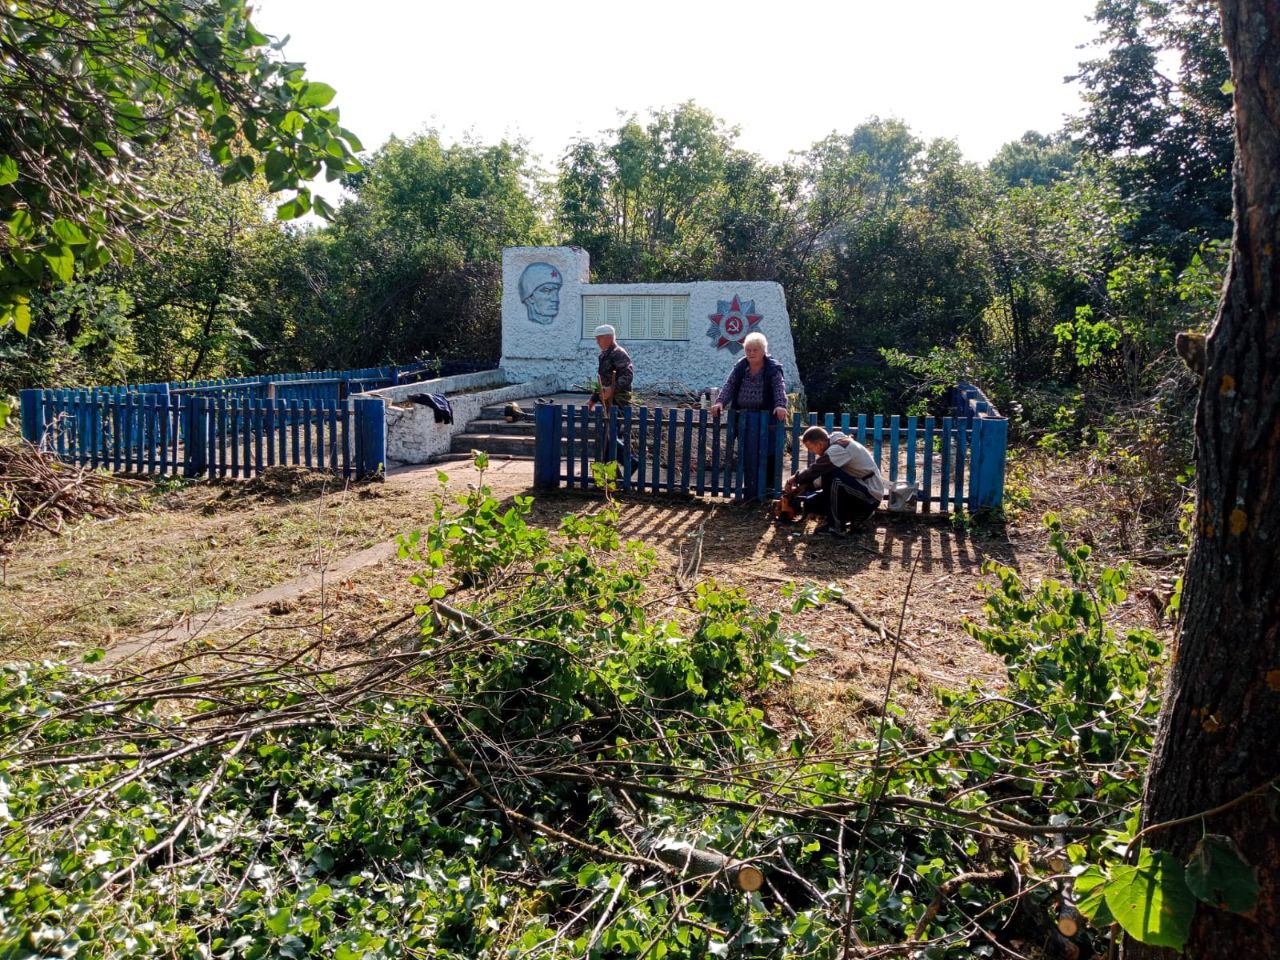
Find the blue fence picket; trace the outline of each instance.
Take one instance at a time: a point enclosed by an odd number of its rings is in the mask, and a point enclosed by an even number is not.
[[[287,457],[285,461],[287,465],[298,466],[302,464],[300,438],[302,413],[299,401],[295,399],[281,401],[286,405],[282,408],[287,412],[288,424],[288,439],[290,443]]]
[[[228,439],[230,462],[230,475],[233,479],[240,475],[240,452],[241,448],[240,409],[241,402],[238,398],[229,400],[227,405],[229,429],[229,435]]]
[[[574,483],[575,447],[576,436],[575,405],[568,405],[565,409],[566,437],[566,452],[564,460],[566,469],[564,477],[566,486],[572,488]]]
[[[216,405],[218,410],[221,430],[220,441],[220,476],[233,478],[237,477],[239,464],[239,437],[237,411],[238,395],[231,393],[218,395]]]
[[[116,472],[121,472],[123,468],[124,449],[122,435],[122,397],[116,395],[113,399],[110,410],[111,434],[111,469]]]
[[[87,409],[86,419],[88,448],[87,465],[94,469],[98,469],[99,463],[100,439],[101,431],[99,420],[99,404],[97,395],[89,392],[84,399]]]
[[[1002,507],[1003,501],[1008,421],[999,417],[974,418],[970,447],[971,505],[972,510],[995,509]]]
[[[127,394],[120,398],[120,414],[118,427],[120,444],[119,471],[132,472],[134,468],[135,433],[134,429],[136,396]]]
[[[906,481],[914,487],[916,483],[917,473],[916,467],[917,445],[917,417],[912,416],[907,418],[906,445]]]
[[[712,446],[710,471],[711,477],[711,496],[720,496],[722,491],[721,480],[721,441],[723,429],[723,420],[721,415],[717,415],[712,422]]]
[[[648,431],[640,445],[644,453],[644,463],[639,472],[640,489],[654,493],[658,493],[658,480],[662,473],[662,431],[666,428],[663,422],[661,410],[648,410]]]
[[[30,443],[37,445],[41,443],[43,436],[42,412],[43,398],[43,392],[38,389],[22,389],[20,393],[20,406],[21,430],[23,438]]]
[[[208,399],[200,397],[188,398],[184,407],[183,442],[183,476],[191,478],[202,476],[207,471],[209,459]]]
[[[765,496],[768,489],[769,479],[769,465],[771,446],[769,422],[772,418],[771,412],[761,412],[753,415],[756,445],[752,455],[756,466],[754,482],[751,486],[751,496],[758,498]]]
[[[67,460],[66,433],[63,423],[63,397],[64,391],[59,390],[52,392],[49,405],[50,413],[49,420],[52,430],[50,447],[56,452],[59,459]]]
[[[380,398],[356,397],[353,402],[356,430],[356,444],[360,452],[355,470],[357,477],[364,478],[385,474],[386,458],[385,405]]]
[[[750,432],[752,415],[742,410],[735,415],[735,448],[733,486],[733,498],[742,500],[749,485],[754,485],[754,476],[747,468],[748,460],[754,463],[754,450],[749,450],[749,445],[755,444]]]
[[[339,468],[337,454],[337,432],[336,413],[337,399],[323,401],[321,409],[321,418],[324,422],[325,436],[325,446],[324,450],[326,468],[330,473],[339,474]]]
[[[629,491],[632,487],[633,482],[632,475],[634,466],[632,444],[634,435],[632,430],[633,426],[633,409],[629,406],[623,409],[622,417],[624,444],[623,451],[622,478],[623,488]]]
[[[940,509],[944,512],[948,511],[950,500],[951,481],[952,417],[943,417],[941,423],[941,452],[939,473],[940,493]]]
[[[645,491],[650,460],[649,439],[649,431],[650,411],[646,408],[639,408],[638,451],[638,462],[636,466],[636,489],[641,492]]]
[[[165,476],[170,473],[169,444],[169,400],[167,394],[162,398],[157,397],[155,401],[156,411],[157,442],[158,458],[157,469],[160,475]]]
[[[683,427],[683,445],[680,472],[680,489],[682,493],[689,493],[692,479],[692,443],[694,434],[693,425],[693,411],[690,407],[684,410]]]
[[[665,441],[667,454],[666,463],[666,479],[665,488],[668,493],[674,493],[680,487],[680,457],[682,449],[681,437],[679,436],[680,426],[676,409],[668,409],[666,420],[666,437]]]
[[[327,447],[329,439],[326,432],[327,428],[327,410],[324,400],[316,398],[311,401],[315,423],[315,447],[316,469],[323,471],[332,469],[332,465],[327,462]]]
[[[580,486],[586,488],[591,482],[590,460],[591,440],[590,410],[588,405],[583,405],[580,409],[580,432],[581,442],[579,448],[580,455],[579,468],[579,478]]]
[[[706,493],[705,475],[705,469],[707,465],[707,442],[708,410],[704,407],[698,411],[697,471],[695,493],[700,497]]]
[[[924,490],[923,503],[924,512],[931,512],[934,501],[935,502],[933,490],[933,463],[935,439],[935,419],[931,416],[926,416],[924,424],[922,485]]]
[[[263,430],[263,409],[261,399],[250,400],[247,413],[253,445],[252,470],[250,474],[255,476],[261,474],[266,465]]]
[[[741,484],[735,482],[738,457],[739,418],[735,411],[725,414],[726,424],[726,431],[724,453],[724,474],[722,486],[722,494],[726,497],[736,497]]]
[[[888,479],[891,483],[897,480],[899,469],[900,417],[894,414],[890,419],[890,453]]]
[[[157,449],[158,445],[158,408],[157,397],[153,394],[144,394],[142,398],[144,414],[143,418],[144,468],[147,473],[155,473],[158,465]]]
[[[298,400],[302,418],[302,431],[304,464],[307,469],[313,469],[314,423],[313,409],[310,401],[304,397]]]
[[[350,441],[350,429],[353,415],[351,409],[350,401],[344,401],[339,407],[336,415],[340,418],[341,428],[341,455],[342,473],[344,477],[348,478],[352,476],[350,457],[351,446]]]

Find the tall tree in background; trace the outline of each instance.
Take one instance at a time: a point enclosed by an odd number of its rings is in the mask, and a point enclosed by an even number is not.
[[[1280,21],[1280,6],[1273,0],[1222,0],[1222,29],[1231,60],[1235,102],[1234,239],[1227,286],[1207,346],[1203,386],[1196,418],[1198,497],[1194,540],[1186,571],[1180,636],[1148,778],[1145,817],[1147,825],[1171,824],[1148,835],[1152,846],[1184,860],[1205,849],[1206,835],[1225,835],[1254,868],[1259,889],[1254,908],[1245,915],[1202,903],[1196,910],[1184,952],[1195,959],[1280,957],[1280,753],[1275,744],[1280,724],[1280,191]],[[1132,943],[1126,957],[1152,958],[1170,955],[1160,949]]]
[[[218,173],[199,143],[182,142],[160,152],[146,181],[147,189],[169,213],[135,235],[136,259],[129,269],[105,271],[106,276],[129,292],[133,303],[131,314],[141,360],[139,378],[149,380],[193,380],[217,375],[221,371],[247,368],[259,357],[260,343],[249,323],[257,295],[251,266],[261,257],[261,245],[285,232],[269,213],[267,185],[260,175],[226,186],[219,183]]]
[[[570,241],[590,250],[594,267],[613,282],[688,279],[713,275],[716,261],[718,215],[726,195],[726,165],[736,152],[736,133],[708,111],[690,102],[656,113],[644,125],[633,116],[601,142],[583,140],[572,144],[560,164],[556,223]]]
[[[1093,20],[1101,27],[1097,44],[1106,49],[1101,57],[1082,63],[1078,77],[1085,89],[1086,113],[1075,125],[1084,146],[1095,154],[1114,159],[1129,202],[1142,212],[1133,225],[1133,238],[1177,250],[1176,267],[1184,266],[1201,241],[1226,237],[1230,226],[1231,98],[1224,86],[1230,73],[1219,33],[1216,0],[1099,0]]]
[[[809,156],[822,168],[809,178],[825,190],[835,180],[830,171],[842,171],[855,185],[839,219],[822,236],[822,262],[831,310],[822,324],[797,324],[797,345],[807,386],[842,407],[885,409],[895,400],[895,385],[884,374],[881,347],[923,352],[936,345],[950,348],[962,336],[979,337],[983,311],[991,297],[991,283],[977,228],[987,197],[980,169],[964,161],[954,142],[940,139],[927,143],[914,136],[902,121],[872,118],[848,135],[828,137]]]

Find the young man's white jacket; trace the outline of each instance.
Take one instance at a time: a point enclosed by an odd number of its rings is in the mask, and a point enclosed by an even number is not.
[[[850,476],[859,480],[876,498],[883,498],[886,490],[883,477],[870,451],[864,446],[842,432],[837,431],[830,434],[830,445],[826,452],[831,462]]]

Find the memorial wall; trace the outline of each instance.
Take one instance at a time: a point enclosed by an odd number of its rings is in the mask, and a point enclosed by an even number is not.
[[[591,284],[588,252],[577,247],[508,247],[503,251],[502,370],[515,383],[553,375],[564,390],[587,384],[595,377],[598,349],[592,332],[600,323],[615,326],[618,340],[633,357],[636,389],[690,393],[721,386],[735,362],[742,357],[742,339],[755,330],[767,337],[770,354],[782,365],[790,392],[802,392],[783,288],[773,281],[700,281],[687,283]]]

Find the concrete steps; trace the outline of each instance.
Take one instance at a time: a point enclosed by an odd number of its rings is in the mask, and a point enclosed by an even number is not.
[[[473,450],[481,450],[490,454],[533,459],[535,447],[535,424],[531,421],[505,422],[506,403],[483,407],[480,417],[468,424],[466,431],[453,437],[451,451],[457,454],[468,454]],[[521,404],[522,409],[530,409],[532,404]]]
[[[476,433],[470,431],[453,437],[451,451],[457,454],[468,454],[473,450],[481,450],[492,455],[504,455],[524,459],[533,459],[535,450],[535,439],[532,433],[526,436],[506,434]]]
[[[482,417],[472,421],[467,427],[467,433],[493,434],[500,435],[533,436],[535,431],[533,422],[517,422],[509,423],[502,419],[493,419]]]
[[[464,432],[453,437],[451,447],[451,453],[465,455],[474,450],[481,450],[493,455],[500,455],[523,459],[533,459],[535,450],[535,424],[531,419],[510,423],[505,421],[506,402],[483,407],[478,418],[470,422]],[[588,398],[583,394],[567,394],[556,394],[551,398],[559,403],[584,404]],[[522,410],[531,414],[537,409],[533,398],[517,402]]]

